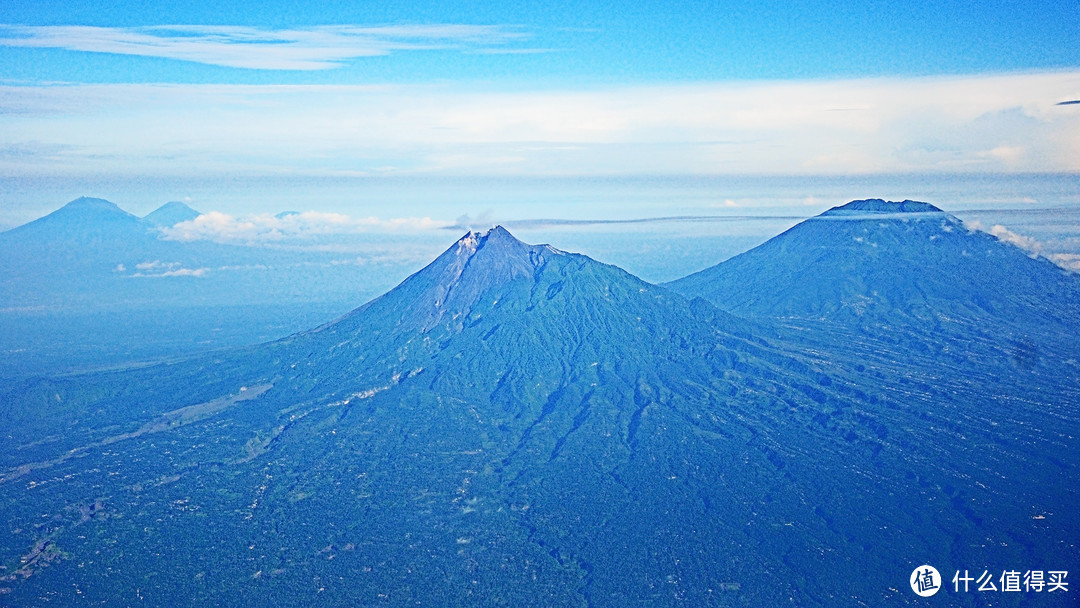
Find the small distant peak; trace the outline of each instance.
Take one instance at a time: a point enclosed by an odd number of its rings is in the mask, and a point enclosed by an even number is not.
[[[174,212],[187,212],[199,214],[199,212],[185,203],[178,201],[171,201],[166,203],[153,212],[152,213],[167,211]]]
[[[203,214],[182,202],[173,201],[165,204],[154,211],[146,215],[143,219],[155,226],[162,227],[170,227],[175,225],[180,222],[189,221],[198,217]]]
[[[899,202],[887,201],[880,199],[865,199],[852,201],[844,205],[832,208],[821,214],[822,216],[837,215],[870,214],[924,213],[944,213],[941,209],[929,203],[906,200]]]

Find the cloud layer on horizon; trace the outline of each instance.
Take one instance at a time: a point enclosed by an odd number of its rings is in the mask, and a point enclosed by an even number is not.
[[[0,86],[0,175],[295,175],[318,176],[421,175],[562,175],[733,174],[842,175],[885,173],[1080,172],[1080,106],[1057,104],[1080,93],[1080,71],[950,77],[666,84],[550,90],[456,84],[357,86],[335,85],[102,85]]]

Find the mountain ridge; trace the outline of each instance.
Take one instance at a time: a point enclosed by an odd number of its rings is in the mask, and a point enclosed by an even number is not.
[[[864,199],[860,200],[854,200],[846,204],[834,207],[824,212],[819,216],[827,216],[862,213],[944,213],[940,208],[928,203],[909,200],[905,200],[900,202],[888,201],[881,199]]]

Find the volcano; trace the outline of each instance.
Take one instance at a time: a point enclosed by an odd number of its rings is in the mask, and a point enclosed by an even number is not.
[[[723,309],[746,317],[817,319],[864,327],[938,328],[963,324],[1021,325],[1028,322],[1045,324],[1051,332],[1073,327],[1080,311],[1080,277],[984,232],[970,229],[959,219],[927,203],[870,199],[835,207],[736,257],[666,285],[688,297],[702,297]]]

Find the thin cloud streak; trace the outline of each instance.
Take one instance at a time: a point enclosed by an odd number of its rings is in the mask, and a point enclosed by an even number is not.
[[[0,25],[0,46],[56,49],[162,58],[228,67],[267,70],[324,70],[338,68],[351,59],[386,55],[396,51],[441,50],[453,49],[475,52],[527,52],[531,50],[504,46],[527,39],[528,35],[514,28],[490,25],[437,24],[433,25],[359,26],[348,25],[285,29],[272,29],[238,26],[167,25],[131,28],[84,26],[40,26]]]
[[[138,263],[134,273],[126,276],[130,278],[150,278],[173,277],[203,277],[210,269],[203,267],[194,269],[184,267],[180,262],[163,262],[159,260],[154,261]],[[122,264],[116,267],[115,272],[125,272],[126,270]]]
[[[470,230],[487,228],[498,224],[510,229],[536,229],[556,227],[571,227],[613,225],[659,224],[672,223],[726,223],[789,220],[806,220],[807,216],[781,215],[740,215],[718,216],[686,215],[625,219],[529,219],[494,222],[485,217],[474,220],[467,216],[461,216],[453,225],[443,226],[447,230]]]

